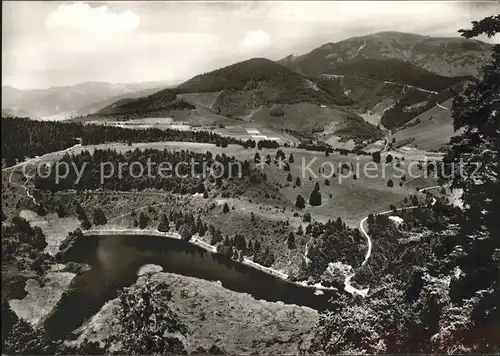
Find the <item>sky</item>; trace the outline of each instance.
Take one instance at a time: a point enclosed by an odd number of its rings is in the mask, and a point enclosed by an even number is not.
[[[150,81],[178,83],[197,75],[249,58],[262,57],[277,60],[291,54],[297,55],[306,53],[323,44],[381,31],[399,31],[434,36],[455,37],[459,28],[469,28],[471,21],[500,13],[500,2],[391,1],[387,2],[346,1],[342,2],[285,1],[207,2],[159,2],[108,2],[2,1],[2,85],[10,85],[23,89],[70,85],[87,81],[100,81],[116,83]],[[488,42],[499,42],[498,36]]]

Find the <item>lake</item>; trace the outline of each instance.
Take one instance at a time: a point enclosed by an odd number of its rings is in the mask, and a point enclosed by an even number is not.
[[[321,295],[315,295],[315,289],[299,285],[261,271],[219,254],[210,252],[189,242],[167,237],[150,235],[88,235],[81,238],[66,255],[68,260],[90,265],[91,269],[75,277],[70,286],[70,291],[64,294],[55,311],[50,315],[45,324],[48,332],[54,337],[59,338],[63,337],[79,326],[88,318],[94,314],[109,300],[115,298],[123,287],[132,285],[137,279],[137,273],[142,265],[153,264],[163,267],[163,271],[213,281],[220,281],[225,288],[238,292],[247,293],[258,299],[274,302],[281,301],[287,304],[293,304],[310,307],[319,310],[330,308],[329,299],[344,291],[325,290]]]

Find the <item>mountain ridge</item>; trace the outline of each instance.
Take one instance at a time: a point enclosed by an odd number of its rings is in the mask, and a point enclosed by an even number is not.
[[[73,85],[53,87],[45,89],[30,89],[22,90],[9,85],[2,86],[2,109],[6,112],[24,112],[34,118],[53,117],[62,114],[71,113],[75,115],[81,113],[81,109],[92,105],[97,106],[96,110],[100,108],[98,103],[110,98],[121,95],[126,95],[134,96],[134,92],[151,89],[151,86],[157,86],[158,90],[167,85],[161,82],[125,83],[111,83],[96,81],[89,81]]]
[[[392,31],[386,31],[355,37],[336,42],[329,42],[315,48],[309,52],[301,55],[289,55],[278,61],[278,62],[302,74],[316,76],[330,71],[341,63],[359,56],[376,59],[397,59],[404,60],[431,72],[444,76],[476,76],[480,73],[480,69],[487,61],[492,45],[476,40],[469,40],[458,37],[433,37],[416,34]]]

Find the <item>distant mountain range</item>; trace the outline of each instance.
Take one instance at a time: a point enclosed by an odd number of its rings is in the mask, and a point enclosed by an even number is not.
[[[22,90],[9,86],[2,86],[2,108],[3,114],[27,115],[31,117],[40,119],[54,117],[58,116],[62,117],[81,114],[86,114],[110,104],[104,101],[112,98],[112,102],[117,100],[121,97],[126,96],[137,97],[137,92],[144,96],[144,90],[153,88],[153,92],[168,86],[164,83],[158,82],[150,82],[127,84],[116,84],[101,82],[86,82],[70,86],[41,89]]]
[[[193,125],[218,124],[240,125],[255,122],[262,126],[297,132],[302,135],[326,140],[340,133],[345,137],[360,139],[373,139],[381,136],[380,123],[390,130],[397,130],[440,103],[450,99],[473,76],[477,76],[491,54],[492,45],[477,41],[458,38],[436,38],[397,32],[383,32],[326,44],[304,55],[287,57],[277,62],[262,58],[254,58],[196,76],[173,88],[161,83],[148,83],[116,85],[107,83],[89,82],[72,86],[43,90],[21,91],[11,87],[3,87],[2,113],[26,112],[39,117],[62,117],[69,112],[75,115],[92,114],[86,120],[100,120],[109,118],[123,120],[152,117],[187,122]],[[423,125],[413,125],[409,131],[413,134]],[[447,140],[435,138],[436,146]],[[441,130],[447,134],[450,130]]]
[[[338,42],[325,44],[306,54],[297,56],[289,55],[278,62],[300,73],[307,75],[317,76],[326,73],[330,73],[341,64],[356,58],[377,59],[395,59],[407,62],[426,70],[442,76],[477,76],[480,70],[487,60],[493,45],[479,41],[460,38],[451,38],[431,37],[408,33],[392,32],[381,32],[365,36],[351,38]]]

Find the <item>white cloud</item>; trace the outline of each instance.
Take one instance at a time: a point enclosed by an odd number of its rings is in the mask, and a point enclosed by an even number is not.
[[[240,50],[245,53],[258,53],[263,51],[271,46],[271,39],[270,35],[266,32],[260,29],[247,32],[243,40],[240,45]]]
[[[139,26],[140,22],[139,16],[133,12],[129,10],[124,11],[120,13],[114,13],[110,11],[106,5],[98,7],[93,7],[85,3],[78,2],[70,4],[62,4],[46,16],[46,26],[51,29],[70,29],[84,32],[101,33],[117,32],[133,30]]]

